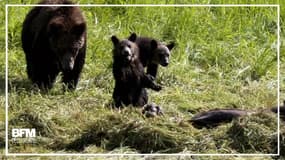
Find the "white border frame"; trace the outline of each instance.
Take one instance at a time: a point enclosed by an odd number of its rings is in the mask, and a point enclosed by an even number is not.
[[[32,4],[28,5],[18,4],[6,4],[5,7],[5,48],[6,52],[5,61],[6,61],[5,66],[5,114],[6,112],[5,119],[5,155],[8,156],[279,156],[280,154],[280,107],[280,76],[280,5],[278,4],[269,5],[265,4],[214,4],[212,5],[208,4],[202,5],[204,4],[175,4],[171,5],[141,4],[128,4],[124,5],[112,4],[105,5],[105,4],[88,4],[56,5],[44,5]],[[103,154],[93,154],[63,153],[9,153],[8,150],[8,90],[8,7],[24,7],[26,6],[32,7],[39,6],[59,6],[66,7],[70,6],[89,7],[277,7],[277,67],[277,101],[278,105],[277,110],[277,116],[278,120],[277,125],[278,125],[277,129],[278,139],[277,143],[278,147],[277,153],[263,154],[243,154],[245,153],[237,154],[217,154],[219,153],[211,154],[196,154],[198,153],[192,154],[191,153],[181,154],[176,153],[170,154],[157,154],[159,153],[151,154],[152,153],[144,154],[130,154],[126,153],[118,154],[107,153]]]

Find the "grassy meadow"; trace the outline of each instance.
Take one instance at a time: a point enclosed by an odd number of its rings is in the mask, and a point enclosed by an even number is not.
[[[184,153],[211,153],[236,154],[240,153],[271,154],[277,153],[277,120],[276,115],[267,110],[277,104],[277,9],[273,7],[81,7],[88,23],[87,54],[86,61],[77,90],[73,92],[63,92],[62,88],[61,77],[57,78],[54,88],[47,93],[41,92],[31,84],[27,77],[24,53],[21,47],[21,29],[23,20],[31,7],[9,7],[8,14],[8,37],[9,117],[9,133],[14,128],[36,128],[37,136],[31,143],[9,139],[9,153]],[[110,38],[114,34],[120,38],[127,38],[132,32],[145,36],[153,37],[166,43],[174,40],[176,45],[171,54],[170,66],[166,67],[159,67],[157,82],[164,87],[159,93],[148,89],[149,103],[153,102],[161,106],[164,112],[164,116],[152,118],[147,118],[142,115],[141,109],[130,106],[120,110],[111,108],[114,81],[112,73],[112,44]],[[243,117],[232,122],[212,129],[196,129],[188,122],[195,114],[215,108],[236,108],[255,112],[251,115]],[[284,98],[284,59],[284,32],[282,30],[280,58],[281,64],[280,68],[281,102]],[[5,73],[0,71],[0,104],[4,107],[4,88]],[[285,153],[285,135],[284,121],[281,121],[281,148],[283,158]],[[4,125],[5,116],[3,107],[0,114],[0,134],[2,138],[5,134]],[[0,54],[0,65],[1,71],[5,71],[5,54]],[[5,38],[4,28],[1,24],[0,39],[4,42]],[[180,2],[169,0],[160,3],[172,4]],[[0,138],[0,147],[4,148],[5,139]],[[79,0],[81,4],[92,3],[87,0]],[[128,2],[116,1],[120,4],[135,3],[135,1]],[[1,53],[5,51],[5,43],[1,44]],[[5,10],[2,6],[0,14],[4,16]],[[203,3],[214,3],[221,4],[219,2],[203,1]],[[98,3],[112,3],[103,0]],[[28,1],[27,5],[38,1]],[[284,15],[280,15],[283,23]]]

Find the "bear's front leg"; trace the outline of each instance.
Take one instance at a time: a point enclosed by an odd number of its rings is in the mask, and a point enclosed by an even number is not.
[[[82,48],[79,52],[75,60],[74,68],[70,71],[63,71],[63,79],[62,81],[65,85],[68,90],[75,90],[78,83],[81,72],[83,68],[83,66],[85,62],[85,48]]]
[[[156,84],[154,80],[156,79],[152,76],[148,74],[144,74],[143,77],[143,84],[146,88],[150,88],[156,91],[160,91],[162,88],[160,85]]]
[[[136,97],[136,102],[133,102],[133,105],[137,107],[141,107],[148,103],[148,96],[147,92],[145,88],[142,88],[141,92],[139,93],[137,99]]]
[[[68,72],[63,72],[63,80],[62,80],[65,85],[65,89],[64,87],[65,91],[66,89],[71,90],[75,90],[79,80],[79,74],[77,73],[75,73],[72,71]]]
[[[155,78],[156,78],[158,67],[158,65],[157,64],[149,63],[147,66],[147,74],[148,74],[154,77]]]

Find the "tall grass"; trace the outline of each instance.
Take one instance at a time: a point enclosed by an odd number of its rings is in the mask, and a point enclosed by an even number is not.
[[[26,66],[21,44],[20,37],[22,22],[30,7],[9,7],[9,34],[9,128],[36,128],[38,136],[34,144],[21,143],[16,145],[9,141],[9,152],[66,153],[74,152],[79,153],[276,153],[277,127],[276,116],[266,111],[269,107],[277,105],[277,66],[276,45],[277,41],[276,8],[244,7],[101,7],[81,7],[88,23],[88,33],[87,58],[78,88],[75,92],[63,92],[59,76],[55,87],[48,93],[42,93],[33,88],[26,74]],[[127,38],[132,32],[146,36],[154,37],[166,43],[174,40],[177,45],[172,53],[170,65],[166,68],[160,67],[157,82],[163,85],[163,90],[158,93],[149,90],[150,101],[159,104],[164,110],[165,116],[147,120],[141,113],[140,109],[129,107],[119,111],[110,107],[114,82],[112,74],[112,46],[110,38],[113,34],[121,38]],[[216,108],[229,108],[229,107],[257,111],[254,115],[240,119],[211,130],[204,129],[198,130],[192,127],[188,120],[196,113]],[[102,0],[97,3],[160,3],[147,1],[121,1],[111,2]],[[170,4],[182,2],[175,0],[159,2]],[[36,3],[31,1],[14,1],[9,3]],[[222,1],[204,1],[204,3],[226,3]],[[82,0],[78,3],[91,3],[91,1]],[[4,70],[4,63],[0,61],[0,67]],[[4,60],[4,55],[0,55],[0,59]],[[243,1],[242,3],[251,3],[251,1]],[[190,1],[191,4],[199,1]]]

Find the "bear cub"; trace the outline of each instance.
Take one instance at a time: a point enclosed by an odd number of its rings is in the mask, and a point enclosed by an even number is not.
[[[156,77],[158,68],[158,65],[160,65],[164,67],[168,66],[170,58],[170,51],[174,48],[175,44],[176,43],[172,42],[169,44],[165,45],[158,41],[152,38],[146,37],[139,37],[135,34],[137,33],[132,33],[129,38],[130,39],[134,39],[132,38],[136,37],[136,39],[135,43],[138,45],[139,49],[139,58],[144,67],[147,67],[147,74],[149,74],[153,76],[154,77]]]
[[[72,6],[72,7],[46,6],[44,7],[34,7],[27,15],[23,23],[22,34],[22,47],[25,53],[27,66],[27,72],[29,79],[41,89],[48,89],[52,88],[54,82],[60,71],[63,76],[62,81],[68,89],[75,89],[79,79],[85,61],[86,43],[86,23],[79,7]],[[72,4],[69,0],[44,0],[39,4]]]
[[[139,54],[139,49],[135,43],[136,37],[134,36],[130,39],[119,40],[116,36],[112,36],[111,39],[114,47],[113,50],[113,74],[115,81],[115,85],[113,93],[113,97],[115,105],[117,108],[122,106],[123,104],[127,106],[127,105],[131,104],[134,106],[144,106],[148,101],[148,97],[147,93],[146,88],[150,88],[156,91],[161,90],[161,86],[154,83],[154,79],[152,76],[145,74],[144,69],[142,64],[138,58]]]

